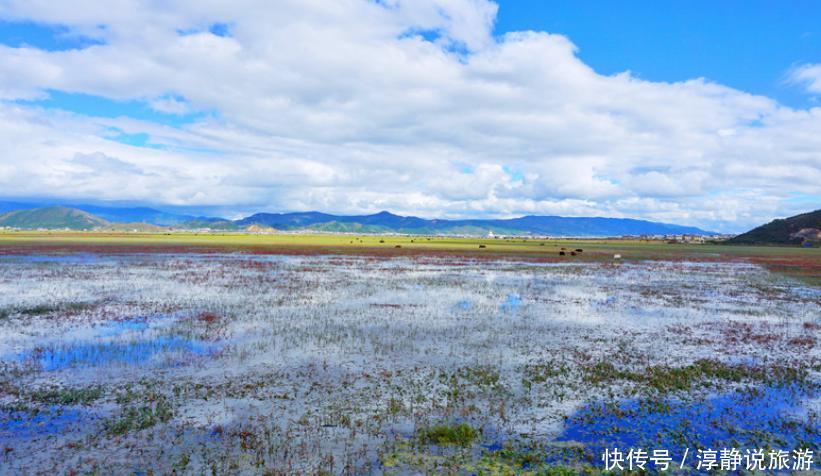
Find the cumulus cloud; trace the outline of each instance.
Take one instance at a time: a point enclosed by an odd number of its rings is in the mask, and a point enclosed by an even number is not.
[[[771,100],[697,78],[674,83],[644,81],[629,74],[601,75],[581,61],[570,38],[545,32],[521,32],[492,36],[497,4],[484,0],[345,0],[329,2],[299,0],[218,2],[194,0],[162,4],[140,0],[86,0],[70,5],[41,0],[0,2],[0,18],[56,23],[101,42],[84,48],[62,51],[0,47],[0,144],[9,152],[0,159],[0,188],[10,195],[54,194],[64,196],[158,201],[177,204],[234,206],[239,210],[321,210],[341,212],[368,212],[384,209],[427,216],[504,216],[534,214],[631,216],[736,230],[769,218],[798,211],[790,196],[821,196],[821,109],[793,110]],[[185,125],[63,113],[14,100],[42,97],[52,90],[144,102],[147,107],[173,116],[208,111]],[[129,134],[148,133],[153,147],[138,147],[109,140],[112,127]]]
[[[793,83],[805,86],[807,91],[811,93],[821,93],[821,64],[805,64],[792,69],[788,75],[788,80]]]

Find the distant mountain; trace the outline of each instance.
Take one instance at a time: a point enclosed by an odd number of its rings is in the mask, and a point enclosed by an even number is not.
[[[253,226],[255,230],[300,230],[324,232],[465,235],[483,236],[488,234],[525,236],[529,235],[548,236],[596,237],[693,234],[698,235],[714,235],[698,228],[631,219],[590,217],[528,216],[510,219],[475,219],[461,220],[427,219],[410,216],[399,216],[386,211],[369,215],[334,215],[318,212],[278,213],[258,213],[236,221],[213,217],[198,217],[169,213],[146,207],[120,208],[91,205],[79,205],[75,207],[54,206],[14,210],[0,216],[0,226],[34,229],[38,228],[73,229],[104,228],[114,230],[138,230],[149,231],[168,226],[179,229],[244,230]],[[23,203],[11,202],[0,202],[0,206],[14,207]]]
[[[60,206],[10,211],[0,216],[0,226],[24,229],[37,229],[41,228],[56,229],[88,230],[106,226],[110,224],[105,220],[84,211]]]
[[[55,206],[20,209],[14,209],[0,216],[0,227],[7,227],[25,229],[65,229],[86,230],[98,228],[113,231],[127,231],[156,232],[164,230],[172,224],[175,228],[188,229],[236,230],[241,228],[233,222],[222,218],[198,217],[171,214],[148,208],[116,208],[81,205],[82,208]],[[0,202],[0,205],[8,203],[13,207],[17,202]]]
[[[44,207],[44,205],[40,204],[23,202],[7,201],[0,201],[0,214],[6,213],[10,211],[27,209]]]
[[[709,235],[716,234],[696,228],[633,219],[543,216],[527,216],[519,218],[499,220],[487,219],[459,220],[427,219],[400,216],[385,211],[371,215],[339,216],[316,212],[292,213],[258,213],[235,222],[240,226],[257,225],[266,226],[281,230],[311,230],[331,232],[430,234],[460,234],[483,235],[490,233],[508,235],[537,235],[591,237],[686,234]]]
[[[79,205],[72,205],[72,207],[95,215],[108,221],[122,223],[146,223],[155,225],[166,226],[176,225],[191,220],[198,218],[194,216],[169,213],[151,208],[143,207],[120,208],[92,205],[81,204]]]
[[[151,233],[163,232],[169,230],[165,227],[141,222],[124,223],[114,222],[110,222],[109,224],[99,229],[104,231],[119,232],[128,232]]]
[[[338,217],[318,212],[303,212],[301,213],[258,213],[236,221],[237,225],[244,226],[255,224],[261,224],[275,228],[286,229],[304,228],[315,224],[324,223],[332,221]]]
[[[213,218],[203,217],[189,220],[175,225],[174,228],[189,229],[200,229],[223,230],[228,231],[235,230],[239,230],[240,226],[230,220],[219,218]]]
[[[0,201],[0,213],[4,213],[9,211],[51,207],[52,206],[62,206],[87,212],[111,222],[122,223],[146,223],[161,226],[176,225],[188,221],[203,218],[189,215],[170,213],[147,207],[119,207],[83,204],[55,203],[51,201],[24,202],[10,201]]]
[[[800,244],[804,242],[821,242],[821,209],[815,211],[798,215],[784,219],[777,219],[767,224],[760,226],[726,241],[727,244]]]

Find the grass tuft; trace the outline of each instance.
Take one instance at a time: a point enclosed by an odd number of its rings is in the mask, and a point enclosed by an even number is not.
[[[479,432],[468,424],[462,423],[455,425],[440,425],[427,428],[420,430],[419,435],[420,441],[426,444],[432,444],[442,446],[456,446],[467,447],[473,444],[479,435]]]
[[[152,400],[145,404],[136,406],[132,406],[125,408],[119,418],[114,419],[107,421],[105,426],[108,432],[113,435],[123,435],[131,431],[137,431],[149,428],[159,423],[164,423],[170,420],[173,416],[173,410],[170,402],[166,397],[156,394],[151,394]]]
[[[57,405],[88,405],[99,399],[103,395],[103,391],[102,387],[96,386],[83,388],[58,388],[54,387],[35,391],[29,394],[31,400],[42,403]]]

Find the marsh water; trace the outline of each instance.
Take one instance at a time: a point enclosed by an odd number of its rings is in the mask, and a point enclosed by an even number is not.
[[[514,260],[475,260],[453,257],[282,256],[234,254],[0,255],[0,473],[131,472],[244,474],[456,472],[469,474],[488,469],[521,473],[556,466],[601,469],[600,454],[607,447],[665,448],[678,455],[686,448],[815,448],[819,447],[821,294],[819,289],[745,262],[650,261],[537,263]],[[457,428],[472,430],[460,441],[427,438],[431,428]]]

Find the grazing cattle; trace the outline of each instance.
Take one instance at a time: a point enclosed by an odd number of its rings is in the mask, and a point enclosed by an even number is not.
[[[583,249],[579,249],[581,248],[574,250],[578,253],[584,252],[583,251]]]
[[[479,248],[486,248],[486,245],[482,244],[481,245],[480,243]]]
[[[395,245],[395,248],[401,248],[401,245]]]
[[[619,260],[621,259],[621,255],[619,254],[614,254],[613,259],[615,260]]]
[[[560,256],[564,256],[566,255],[565,251],[560,251],[559,254]]]
[[[575,256],[578,254],[574,251],[572,251],[571,254],[571,256]]]

